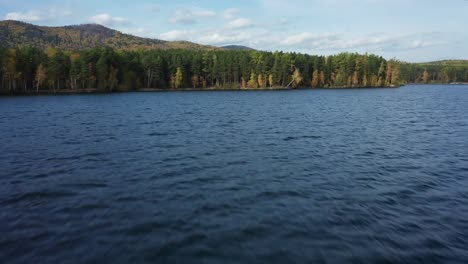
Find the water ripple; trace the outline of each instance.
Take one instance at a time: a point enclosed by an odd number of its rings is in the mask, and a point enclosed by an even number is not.
[[[8,263],[216,263],[465,263],[468,258],[468,119],[468,89],[440,86],[408,86],[400,89],[330,90],[259,92],[120,94],[54,97],[50,96],[0,98],[0,235],[0,259]]]

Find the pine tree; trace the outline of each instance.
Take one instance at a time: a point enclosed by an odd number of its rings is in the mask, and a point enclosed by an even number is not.
[[[16,69],[17,58],[16,54],[16,50],[12,49],[11,49],[7,51],[5,60],[4,61],[2,66],[4,75],[3,78],[7,81],[8,85],[8,90],[13,93],[16,89],[16,78],[17,74]]]
[[[108,65],[107,60],[105,54],[102,54],[96,64],[96,69],[98,85],[98,89],[103,90],[107,88],[108,72]]]
[[[117,79],[118,73],[118,69],[117,69],[112,66],[110,66],[108,79],[107,82],[108,87],[109,91],[113,91],[117,88],[118,84],[118,77]]]
[[[40,64],[37,69],[35,76],[36,86],[36,91],[38,92],[40,88],[45,82],[47,78],[46,72],[44,66],[43,68],[43,64]]]
[[[78,81],[81,77],[81,60],[80,55],[79,53],[75,53],[70,56],[71,63],[69,76],[70,78],[70,85],[72,89],[77,89],[77,83]]]

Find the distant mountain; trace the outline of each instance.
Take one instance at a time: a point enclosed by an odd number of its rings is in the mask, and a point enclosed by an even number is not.
[[[248,50],[246,51],[252,50],[256,50],[254,49],[246,46],[238,45],[226,45],[228,46],[223,46],[220,48],[227,50]]]
[[[421,65],[440,65],[456,67],[459,66],[464,67],[468,67],[468,60],[444,60],[440,61],[437,61],[420,63],[416,63],[416,64]]]
[[[203,50],[211,50],[219,48],[183,41],[165,41],[156,39],[144,38],[122,33],[118,31],[96,24],[88,24],[57,27],[53,27],[39,26],[22,22],[10,20],[0,21],[0,46],[11,48],[25,46],[34,46],[42,48],[51,47],[59,48],[67,50],[78,50],[106,46],[118,49],[124,49],[128,50],[144,48],[153,49],[180,49]]]

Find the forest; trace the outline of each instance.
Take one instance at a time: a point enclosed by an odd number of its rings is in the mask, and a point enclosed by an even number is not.
[[[468,66],[464,64],[457,65],[436,63],[428,64],[414,64],[385,59],[379,56],[369,54],[343,53],[331,56],[316,56],[304,54],[278,52],[227,50],[190,50],[184,49],[162,50],[121,50],[108,47],[74,51],[69,51],[52,48],[42,49],[30,46],[15,48],[0,48],[0,91],[4,94],[50,92],[78,92],[87,90],[101,92],[126,91],[146,89],[259,89],[289,87],[330,88],[386,87],[395,87],[408,83],[435,83],[468,82]]]

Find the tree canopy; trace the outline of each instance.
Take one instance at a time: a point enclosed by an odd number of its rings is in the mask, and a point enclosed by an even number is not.
[[[446,64],[416,64],[404,63],[394,60],[386,60],[380,56],[368,54],[344,53],[331,56],[317,56],[295,53],[230,50],[210,50],[200,51],[183,49],[179,50],[151,50],[143,49],[134,51],[113,49],[108,47],[76,51],[64,51],[52,48],[42,49],[31,47],[23,47],[14,49],[0,48],[0,90],[4,93],[17,93],[33,91],[48,91],[93,89],[104,92],[117,91],[125,91],[146,88],[156,89],[205,88],[249,88],[284,87],[289,84],[293,87],[333,88],[356,87],[380,87],[397,86],[405,83],[468,82],[468,65],[460,63],[456,65]]]

